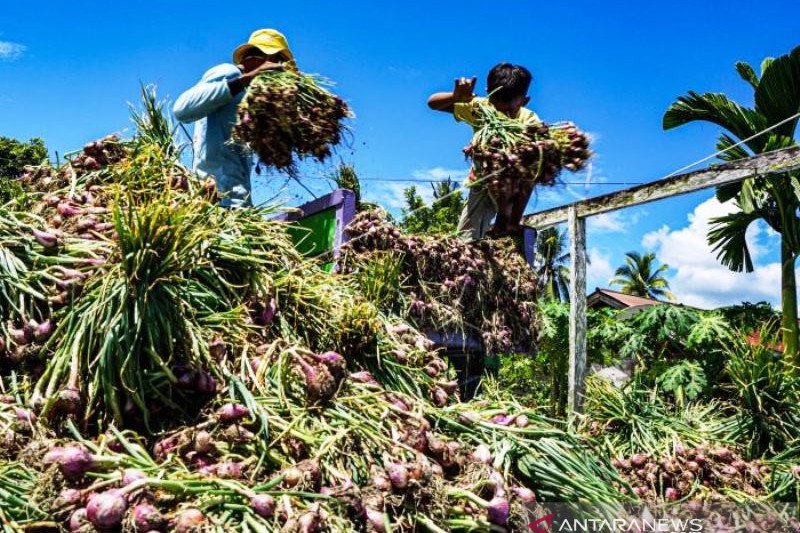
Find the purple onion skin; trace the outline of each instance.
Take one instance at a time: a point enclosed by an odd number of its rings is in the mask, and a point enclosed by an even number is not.
[[[111,529],[119,526],[124,518],[127,507],[127,499],[122,491],[116,489],[112,489],[101,493],[96,493],[90,497],[86,508],[88,520],[99,529]]]
[[[256,514],[263,518],[269,518],[273,516],[276,506],[274,499],[270,495],[264,494],[255,494],[250,499],[250,503],[251,507]]]
[[[61,491],[54,502],[53,507],[59,509],[74,507],[80,505],[83,499],[83,495],[81,491],[76,489],[68,488]]]
[[[23,346],[29,344],[32,339],[23,328],[9,328],[8,332],[11,339],[14,343],[19,346]]]
[[[263,326],[267,326],[272,322],[277,311],[277,304],[273,298],[269,303],[263,306],[263,310],[256,316],[254,322],[258,325]]]
[[[372,384],[377,384],[377,381],[370,372],[366,371],[355,372],[350,374],[350,378],[354,381],[361,383]]]
[[[403,490],[407,488],[408,484],[408,470],[404,465],[397,463],[391,463],[387,465],[386,470],[392,486],[395,490]]]
[[[72,532],[78,531],[90,524],[87,516],[87,512],[86,508],[79,508],[74,511],[70,516],[68,523],[69,530]]]
[[[174,521],[174,529],[175,533],[189,533],[195,530],[205,522],[205,517],[201,511],[197,509],[192,508],[182,511]]]
[[[56,235],[50,232],[34,229],[33,232],[34,237],[38,243],[42,246],[47,249],[54,248],[57,246],[58,242]]]
[[[154,530],[159,530],[163,527],[165,520],[161,512],[155,507],[148,503],[140,503],[133,509],[133,523],[136,531],[147,532]]]
[[[53,333],[54,327],[52,320],[48,319],[41,323],[36,326],[34,330],[34,337],[36,341],[42,342],[48,339]]]
[[[486,464],[492,464],[493,460],[490,449],[484,444],[480,444],[482,445],[477,446],[472,454],[472,458],[481,463]]]
[[[167,437],[157,442],[154,447],[154,454],[158,460],[164,459],[168,455],[177,447],[178,443],[177,439],[174,437]]]
[[[320,354],[316,354],[314,357],[318,360],[322,362],[336,364],[344,364],[344,359],[342,355],[336,352],[329,351]]]
[[[46,454],[44,460],[45,464],[57,463],[62,473],[66,478],[74,480],[82,478],[86,472],[90,470],[94,465],[93,459],[90,453],[82,448],[72,446],[63,448],[55,448]]]
[[[525,487],[513,487],[512,490],[513,494],[525,505],[531,505],[537,502],[536,498],[535,493],[531,490]]]
[[[31,425],[35,424],[37,420],[37,416],[33,412],[23,408],[15,408],[15,416],[18,422],[23,423],[27,425]]]
[[[487,510],[488,519],[491,523],[504,526],[508,523],[510,508],[508,500],[503,497],[494,497],[489,503]]]
[[[310,510],[301,515],[298,521],[299,529],[298,528],[299,533],[315,533],[319,531],[320,523],[320,516],[318,511],[314,510]]]
[[[250,411],[244,406],[240,404],[228,403],[223,406],[217,411],[217,415],[220,421],[224,423],[234,423],[248,416]]]
[[[511,415],[497,415],[491,419],[491,422],[498,425],[507,426],[511,424],[514,421],[515,417]]]
[[[122,481],[122,486],[124,487],[129,485],[139,480],[148,478],[147,476],[143,471],[136,469],[126,469],[123,476]]]
[[[242,472],[242,464],[237,462],[222,462],[217,465],[217,476],[221,478],[235,479],[239,479],[243,477]]]
[[[379,511],[369,508],[367,508],[366,511],[367,519],[370,524],[374,530],[378,533],[385,533],[385,518],[383,513]]]
[[[197,392],[204,394],[214,394],[217,390],[217,383],[215,378],[210,373],[202,371],[198,371],[194,380],[194,387]]]

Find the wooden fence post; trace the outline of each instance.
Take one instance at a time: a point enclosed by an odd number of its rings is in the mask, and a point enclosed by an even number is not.
[[[587,341],[586,336],[587,328],[586,305],[586,248],[585,219],[578,216],[577,205],[573,204],[569,207],[568,216],[568,226],[570,242],[571,265],[570,278],[569,354],[568,397],[568,410],[570,414],[582,412],[587,355]]]

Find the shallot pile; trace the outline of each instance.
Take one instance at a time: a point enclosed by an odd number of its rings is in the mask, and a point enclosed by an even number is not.
[[[34,528],[77,531],[464,531],[516,531],[524,529],[542,500],[571,497],[615,502],[614,482],[622,482],[607,463],[585,454],[586,441],[498,391],[491,402],[460,402],[454,371],[423,332],[398,312],[376,302],[354,274],[330,274],[295,250],[286,223],[273,219],[278,209],[228,210],[216,205],[213,182],[203,181],[182,165],[174,148],[152,132],[141,131],[133,140],[106,138],[89,144],[82,155],[48,171],[33,169],[25,176],[25,199],[0,207],[0,280],[2,311],[0,326],[0,524],[9,533]],[[468,269],[458,274],[460,287],[495,285],[504,299],[492,312],[501,325],[501,307],[515,302],[510,293],[529,294],[528,277],[513,281],[487,273],[486,264],[517,252],[439,248],[414,239],[405,244],[427,250],[431,262],[420,267],[422,290],[431,290],[428,280],[470,254]],[[553,448],[575,471],[569,484],[541,477],[539,472],[557,468]],[[135,121],[139,129],[158,122],[158,116]],[[526,311],[533,316],[533,301],[525,299]],[[471,307],[481,293],[471,293]]]
[[[791,453],[779,463],[742,460],[737,449],[702,443],[720,434],[699,432],[681,419],[664,434],[676,441],[691,433],[691,448],[673,447],[674,454],[662,459],[634,453],[632,448],[665,441],[663,434],[638,439],[647,421],[640,397],[608,393],[608,402],[588,402],[595,429],[584,437],[566,421],[547,418],[487,377],[478,398],[462,402],[454,370],[426,334],[428,330],[478,332],[488,352],[503,353],[531,347],[536,329],[536,281],[512,239],[474,244],[405,236],[376,212],[362,213],[349,229],[351,240],[335,274],[325,271],[321,261],[303,257],[293,246],[288,224],[275,219],[278,207],[229,210],[216,205],[214,181],[204,181],[183,166],[170,139],[142,129],[164,121],[163,116],[137,120],[138,133],[131,141],[108,138],[88,145],[83,155],[53,170],[31,169],[24,179],[26,194],[0,209],[0,531],[283,532],[519,532],[557,501],[579,516],[585,503],[599,504],[610,515],[620,515],[630,503],[715,499],[722,493],[769,501],[800,496],[800,472]],[[569,133],[577,151],[585,149],[575,132]],[[672,415],[658,407],[659,422]],[[761,526],[778,523],[765,514]],[[576,151],[560,164],[574,163]]]
[[[535,274],[512,239],[506,239],[468,243],[455,238],[439,238],[405,235],[387,220],[385,213],[377,210],[359,213],[347,229],[351,241],[346,247],[344,269],[362,277],[373,275],[374,269],[369,269],[369,262],[379,260],[388,252],[397,254],[403,281],[400,288],[407,302],[404,315],[420,328],[443,333],[457,331],[480,335],[487,352],[495,354],[530,351],[536,337],[536,314],[537,286]]]

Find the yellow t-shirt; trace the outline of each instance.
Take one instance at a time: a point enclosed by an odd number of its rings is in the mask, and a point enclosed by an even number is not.
[[[476,101],[483,104],[488,104],[488,98],[482,97],[477,97],[469,102],[454,103],[453,117],[458,121],[463,122],[472,126],[474,131],[478,130],[480,126],[477,122],[474,111],[474,105]],[[518,116],[514,120],[525,122],[533,121],[541,122],[538,116],[533,111],[524,107],[520,109]],[[473,165],[465,185],[470,186],[476,181],[475,170]],[[479,183],[476,187],[480,188]]]
[[[475,129],[479,128],[474,112],[474,104],[477,102],[483,104],[488,104],[488,98],[482,97],[477,97],[469,102],[454,103],[454,109],[453,116],[458,121],[464,122],[470,125]],[[511,120],[518,120],[522,122],[536,121],[540,121],[539,117],[533,111],[523,107],[516,118]]]

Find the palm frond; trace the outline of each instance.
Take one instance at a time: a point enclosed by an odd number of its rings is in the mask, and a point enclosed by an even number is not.
[[[740,61],[735,64],[736,69],[742,79],[747,82],[751,85],[753,89],[757,89],[759,82],[758,76],[752,66],[748,63]]]
[[[800,68],[800,45],[788,54],[781,56],[770,62],[763,73],[759,84],[755,92],[755,110],[766,118],[766,125],[774,125],[800,112]],[[792,138],[799,119],[794,119],[773,130],[774,134]]]
[[[704,121],[713,123],[726,129],[740,139],[745,139],[766,128],[767,124],[767,118],[755,110],[741,105],[731,100],[725,95],[721,93],[711,93],[699,94],[689,90],[688,95],[679,97],[676,102],[672,104],[664,114],[662,125],[665,130],[671,129],[695,121]],[[757,137],[746,144],[755,152],[761,152],[764,142],[763,138]]]
[[[734,271],[741,272],[753,272],[753,262],[746,238],[746,232],[749,225],[761,218],[757,212],[745,213],[741,211],[711,219],[711,227],[708,234],[708,242],[723,265]]]

